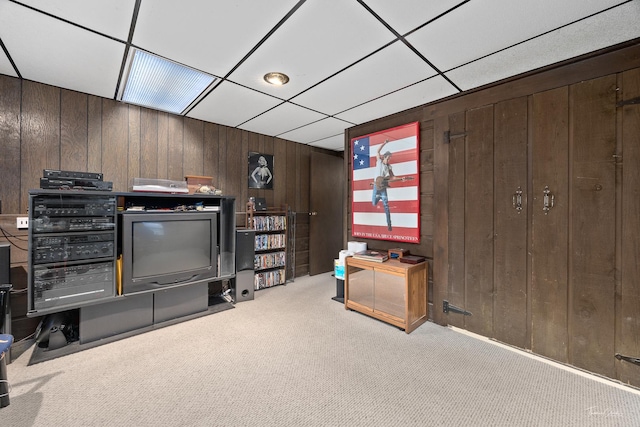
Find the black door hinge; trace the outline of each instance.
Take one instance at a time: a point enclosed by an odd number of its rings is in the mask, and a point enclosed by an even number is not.
[[[443,312],[445,313],[449,313],[450,311],[454,313],[462,314],[466,316],[470,316],[473,314],[470,312],[455,306],[451,304],[447,301],[443,299]]]
[[[444,143],[446,144],[448,144],[452,141],[450,140],[461,138],[467,136],[467,132],[455,134],[451,134],[450,131],[445,131],[444,134]]]
[[[618,353],[616,353],[615,356],[615,358],[619,360],[623,360],[637,365],[640,365],[640,358],[636,358],[627,356],[624,356]]]
[[[616,104],[617,107],[622,107],[626,105],[640,104],[640,97],[636,97],[625,101],[621,101]]]

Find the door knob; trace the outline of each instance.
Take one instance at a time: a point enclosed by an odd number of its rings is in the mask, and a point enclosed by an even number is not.
[[[309,212],[309,216],[316,216],[317,214],[317,212],[315,211],[311,212]]]

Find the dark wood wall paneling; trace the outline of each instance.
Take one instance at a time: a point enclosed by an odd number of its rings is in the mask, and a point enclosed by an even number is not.
[[[286,205],[294,212],[298,212],[295,231],[296,253],[295,276],[308,274],[309,229],[308,225],[309,195],[309,160],[312,150],[327,151],[290,141],[148,109],[111,100],[6,76],[0,75],[0,198],[2,205],[0,220],[3,229],[16,234],[16,238],[9,237],[16,245],[12,250],[12,279],[17,290],[26,288],[27,232],[15,229],[15,217],[27,215],[28,190],[38,188],[43,169],[54,169],[102,172],[105,180],[113,182],[114,191],[129,191],[134,177],[183,180],[186,175],[212,176],[215,187],[222,189],[224,194],[236,197],[237,227],[244,227],[246,202],[250,196],[265,197],[269,206],[280,208]],[[257,152],[274,155],[274,190],[248,189],[248,152]],[[19,296],[13,305],[14,329],[18,326],[17,339],[23,338],[25,331],[33,331],[32,324],[39,319],[26,319],[26,294],[23,290],[24,302]],[[0,242],[8,240],[0,234]]]
[[[640,39],[623,44],[441,101],[415,108],[348,129],[345,144],[345,173],[351,170],[349,143],[352,138],[420,119],[422,144],[427,140],[424,129],[433,131],[433,153],[421,152],[421,185],[430,182],[425,171],[433,170],[434,193],[431,201],[421,190],[422,238],[433,239],[433,246],[423,253],[433,257],[432,321],[464,328],[635,385],[640,385],[640,369],[629,362],[614,360],[614,351],[630,357],[640,357],[639,335],[640,277],[638,239],[640,232],[640,149],[640,108],[639,104],[614,105],[640,97]],[[465,307],[484,319],[442,313],[442,300]],[[555,204],[548,216],[542,211],[543,189],[547,184],[555,196]],[[523,210],[521,216],[513,209],[512,198],[519,185],[523,191]],[[344,241],[351,240],[351,196],[349,187],[345,200],[349,216]],[[369,246],[386,249],[390,242],[368,241]],[[431,215],[434,223],[432,231],[423,215]],[[484,141],[492,141],[492,147],[483,146]]]

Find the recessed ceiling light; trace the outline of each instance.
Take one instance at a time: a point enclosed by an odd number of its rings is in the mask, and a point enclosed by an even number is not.
[[[163,111],[180,114],[200,96],[217,79],[213,76],[196,70],[143,51],[135,48],[130,63],[129,70],[120,100],[130,103]]]
[[[286,74],[278,72],[272,72],[265,74],[264,79],[267,83],[269,83],[273,85],[282,85],[286,84],[289,80],[289,78]]]

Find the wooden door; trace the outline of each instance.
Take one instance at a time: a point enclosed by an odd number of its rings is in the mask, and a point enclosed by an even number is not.
[[[528,348],[529,338],[527,297],[530,293],[527,280],[528,244],[529,193],[528,180],[528,105],[527,96],[497,103],[494,110],[494,190],[495,194],[494,217],[494,298],[493,336],[500,341],[523,348]]]
[[[343,159],[338,156],[312,151],[310,174],[311,179],[310,188],[310,227],[309,250],[309,274],[314,275],[334,270],[334,259],[338,258],[339,253],[343,248],[344,215],[343,209],[344,167]]]
[[[531,117],[531,146],[532,178],[529,197],[531,204],[531,347],[534,352],[562,362],[568,362],[567,348],[568,338],[567,323],[568,289],[567,285],[568,241],[568,211],[569,207],[568,172],[569,139],[568,122],[568,106],[569,98],[567,86],[557,89],[533,95]],[[545,199],[548,205],[545,211]]]
[[[621,237],[621,246],[619,287],[615,341],[615,355],[640,359],[640,246],[639,242],[640,230],[640,104],[629,102],[640,99],[640,68],[623,73],[621,81],[622,85],[621,104],[619,111],[622,119],[621,146],[616,156],[622,182],[621,213],[618,217],[622,228]],[[622,382],[640,386],[640,366],[623,359],[616,362],[617,378]]]
[[[615,163],[616,143],[616,97],[617,91],[616,76],[612,75],[572,85],[569,90],[569,132],[570,136],[569,195],[568,290],[569,304],[568,309],[569,363],[576,366],[611,377],[615,377],[614,341],[615,337],[616,251],[616,167]]]
[[[451,313],[446,317],[449,323],[504,342],[525,348],[528,342],[527,311],[527,151],[527,98],[524,97],[452,115],[449,119],[449,196],[448,200],[449,228],[449,287],[447,296],[448,302],[472,314],[467,316]]]
[[[451,312],[446,318],[450,324],[524,348],[547,357],[615,378],[616,260],[616,76],[608,76],[452,115],[449,119],[449,180],[448,207],[449,269],[447,297],[450,303],[472,313],[467,316]],[[630,173],[627,179],[632,183],[636,176]]]

